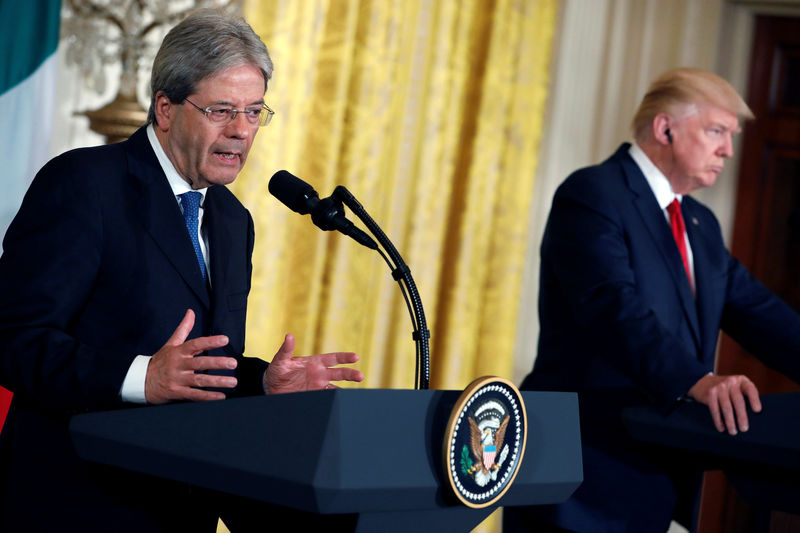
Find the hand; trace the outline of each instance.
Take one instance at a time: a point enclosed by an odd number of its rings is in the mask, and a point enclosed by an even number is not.
[[[301,357],[293,357],[295,342],[293,335],[287,334],[283,343],[276,354],[264,375],[263,383],[265,392],[269,394],[273,394],[332,388],[338,388],[330,381],[349,381],[360,382],[365,378],[360,371],[345,367],[331,368],[341,364],[351,364],[358,361],[358,354],[347,352],[338,352]]]
[[[722,376],[710,374],[700,379],[688,392],[689,396],[709,407],[714,424],[718,431],[723,432],[727,428],[729,435],[737,435],[737,428],[742,431],[748,431],[749,427],[745,397],[746,396],[754,412],[760,412],[762,408],[757,388],[745,375],[734,375]]]
[[[201,401],[225,399],[225,394],[221,392],[200,390],[199,387],[231,388],[236,386],[238,379],[228,376],[219,376],[195,373],[195,371],[213,369],[234,369],[237,365],[236,359],[231,357],[194,356],[204,351],[225,346],[229,339],[223,335],[196,338],[188,341],[186,339],[194,324],[194,312],[188,309],[186,314],[172,335],[162,348],[152,356],[149,362],[145,380],[145,397],[148,404],[161,404],[175,400],[186,400]]]

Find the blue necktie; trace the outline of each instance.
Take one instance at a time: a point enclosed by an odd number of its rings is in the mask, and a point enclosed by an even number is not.
[[[180,200],[183,210],[183,215],[195,252],[203,279],[207,279],[205,262],[199,242],[198,237],[199,222],[198,218],[200,202],[202,198],[202,193],[191,191],[179,195]]]

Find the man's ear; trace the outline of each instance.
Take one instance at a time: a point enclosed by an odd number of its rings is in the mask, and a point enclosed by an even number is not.
[[[672,145],[673,135],[671,129],[673,121],[671,116],[663,112],[656,115],[653,120],[652,127],[652,133],[653,137],[659,144],[666,145]]]
[[[168,131],[175,111],[173,104],[163,91],[158,91],[155,96],[155,121],[158,128],[163,131]]]

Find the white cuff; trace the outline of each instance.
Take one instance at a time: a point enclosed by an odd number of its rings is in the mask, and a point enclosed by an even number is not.
[[[120,391],[121,399],[126,402],[141,404],[146,404],[145,391],[145,380],[148,367],[151,356],[138,355],[132,363],[128,371],[124,380]]]

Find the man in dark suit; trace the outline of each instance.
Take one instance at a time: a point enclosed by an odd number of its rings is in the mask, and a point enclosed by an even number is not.
[[[687,195],[696,189],[713,185],[726,159],[733,155],[732,136],[739,131],[739,117],[752,118],[750,110],[732,87],[716,75],[695,69],[677,69],[663,74],[651,86],[633,120],[635,145],[624,144],[605,163],[574,172],[556,191],[542,244],[539,310],[541,329],[535,367],[522,384],[523,389],[578,391],[581,416],[584,480],[571,499],[560,505],[506,511],[505,531],[665,532],[673,518],[692,528],[701,473],[664,450],[649,449],[626,438],[619,415],[628,406],[650,404],[667,414],[679,401],[698,401],[708,406],[715,428],[733,435],[748,428],[747,402],[755,412],[761,409],[757,388],[745,375],[720,376],[713,373],[717,338],[721,328],[763,361],[797,379],[800,375],[800,316],[753,278],[726,250],[717,220],[709,209]]]
[[[52,160],[38,173],[6,235],[0,265],[0,383],[14,392],[14,400],[0,439],[0,528],[4,531],[51,531],[74,528],[86,531],[216,531],[218,498],[195,488],[87,463],[76,456],[66,428],[71,415],[82,412],[184,400],[199,401],[333,387],[331,381],[364,379],[356,369],[336,366],[357,361],[355,353],[335,353],[293,358],[294,337],[287,335],[271,364],[244,356],[246,299],[250,290],[254,233],[251,215],[226,188],[240,172],[258,129],[268,123],[273,112],[263,102],[272,66],[266,47],[245,21],[203,10],[190,16],[167,34],[153,64],[148,125],[120,144],[70,151]]]

